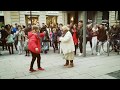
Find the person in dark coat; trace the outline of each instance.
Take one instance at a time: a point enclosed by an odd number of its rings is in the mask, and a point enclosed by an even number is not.
[[[107,40],[107,36],[105,28],[101,23],[98,28],[98,33],[97,37],[98,41],[98,51],[97,55],[100,55],[101,47],[102,44]]]
[[[110,41],[113,46],[113,48],[115,51],[116,52],[117,52],[117,48],[116,50],[115,45],[117,44],[117,40],[116,42],[118,34],[118,30],[116,25],[112,25],[114,26],[111,26],[111,28],[109,32],[108,31]]]
[[[7,38],[8,34],[5,30],[3,25],[2,27],[0,27],[3,29],[1,31],[0,29],[1,35],[2,47],[3,51],[4,51],[4,47],[5,47],[7,51],[7,46],[5,38]]]
[[[52,36],[52,45],[54,50],[54,54],[55,53],[57,46],[58,43],[57,38],[57,33],[56,28],[53,28],[52,31],[53,31]]]

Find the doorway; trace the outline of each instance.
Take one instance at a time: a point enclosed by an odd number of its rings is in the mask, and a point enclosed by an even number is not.
[[[4,16],[0,16],[0,27],[4,25]]]

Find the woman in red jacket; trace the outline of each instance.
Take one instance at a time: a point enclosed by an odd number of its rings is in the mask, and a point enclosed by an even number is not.
[[[78,33],[77,28],[77,24],[74,24],[72,31],[72,35],[75,47],[75,53],[74,53],[76,56],[76,53],[78,45]]]
[[[37,71],[33,69],[33,65],[37,57],[37,62],[38,70],[43,70],[45,69],[41,68],[40,63],[41,58],[40,54],[41,50],[41,45],[40,47],[41,43],[40,45],[40,39],[37,33],[37,32],[39,29],[39,27],[35,26],[33,26],[32,29],[32,31],[28,32],[28,40],[29,38],[28,45],[28,49],[31,51],[32,55],[32,59],[30,67],[30,70],[28,70],[32,72]],[[42,33],[41,32],[40,37],[44,37],[44,33]]]

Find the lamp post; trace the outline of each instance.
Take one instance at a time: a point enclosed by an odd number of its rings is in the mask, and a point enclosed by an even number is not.
[[[86,29],[87,17],[87,11],[83,11],[83,17],[84,15],[83,20],[83,57],[86,57]]]
[[[30,16],[31,26],[32,28],[32,11],[30,11]]]

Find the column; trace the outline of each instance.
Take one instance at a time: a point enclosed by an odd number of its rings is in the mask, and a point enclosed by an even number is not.
[[[115,11],[109,11],[109,24],[110,26],[114,24],[115,24]]]
[[[4,11],[4,16],[5,26],[7,24],[11,24],[11,18],[10,11]]]
[[[11,24],[14,25],[16,23],[20,24],[20,12],[18,11],[11,11],[10,15],[11,13]]]
[[[102,12],[101,11],[97,11],[96,18],[96,20],[97,24],[103,23],[102,22]]]
[[[26,25],[25,18],[25,12],[24,11],[20,11],[20,24],[22,25]]]

